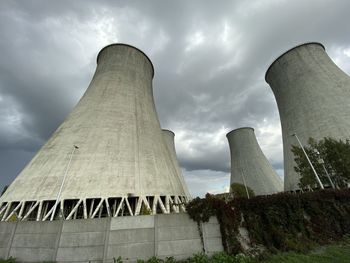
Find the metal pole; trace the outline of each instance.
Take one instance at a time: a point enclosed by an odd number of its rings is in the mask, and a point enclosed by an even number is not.
[[[335,185],[334,185],[328,172],[323,162],[322,164],[323,168],[331,185],[333,189],[335,189]]]
[[[319,185],[320,185],[321,189],[324,189],[324,187],[317,173],[308,156],[305,150],[298,137],[296,133],[295,133],[291,135],[294,136],[295,136],[303,152],[306,157],[308,162],[309,162],[310,167],[311,167],[314,174]]]
[[[244,174],[242,168],[241,170],[241,174],[242,178],[245,188],[248,200],[249,199],[250,199],[249,191],[248,190],[245,179]]]
[[[321,157],[320,152],[316,149],[314,149],[315,152],[318,156],[318,163],[322,165],[323,169],[325,172],[330,183],[332,188],[335,189],[335,187],[326,168],[325,165],[324,159],[322,158]]]
[[[79,148],[78,146],[74,145],[68,164],[65,171],[64,177],[61,184],[59,191],[56,198],[56,202],[55,202],[51,216],[50,221],[54,221],[53,220],[55,213],[57,205],[59,201],[59,199],[61,195],[64,184],[66,179],[71,162],[72,158],[74,154],[75,150]]]

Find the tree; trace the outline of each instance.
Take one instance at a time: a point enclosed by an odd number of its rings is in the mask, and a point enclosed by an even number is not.
[[[237,183],[232,183],[230,187],[230,192],[234,194],[233,195],[234,198],[239,197],[246,197],[247,199],[247,192],[248,190],[249,196],[250,197],[256,196],[253,190],[247,186],[247,190],[246,188],[244,185]]]
[[[322,183],[326,186],[332,186],[326,172],[328,173],[333,183],[338,187],[345,187],[350,178],[350,144],[349,140],[344,141],[326,137],[319,141],[309,137],[308,144],[304,148]],[[292,148],[296,165],[294,168],[296,172],[300,174],[300,179],[299,186],[302,188],[309,188],[307,187],[315,188],[319,187],[314,174],[301,148],[301,147],[293,145]]]

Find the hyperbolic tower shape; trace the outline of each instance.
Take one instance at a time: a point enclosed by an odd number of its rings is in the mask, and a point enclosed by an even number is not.
[[[187,186],[182,175],[181,169],[177,158],[176,149],[174,140],[175,136],[175,133],[169,130],[165,129],[162,130],[163,134],[163,137],[166,143],[167,147],[168,150],[171,156],[174,167],[175,167],[179,178],[181,178],[183,187],[186,194],[186,196],[190,197],[190,194]]]
[[[0,220],[8,220],[15,215],[21,220],[52,220],[62,216],[66,219],[129,215],[136,215],[144,213],[163,213],[178,212],[184,209],[183,203],[188,200],[188,193],[184,186],[184,182],[177,170],[162,133],[154,103],[152,85],[154,70],[150,60],[140,49],[124,44],[113,44],[102,49],[98,54],[96,71],[90,84],[84,95],[74,109],[14,181],[0,199]]]
[[[270,86],[276,98],[280,116],[282,129],[284,158],[284,187],[286,191],[299,189],[298,184],[300,180],[300,176],[294,170],[295,163],[293,154],[291,151],[291,145],[299,146],[294,134],[298,136],[302,144],[307,144],[309,138],[312,137],[319,140],[325,137],[331,137],[337,139],[348,139],[350,135],[350,79],[328,56],[323,45],[318,43],[306,43],[293,48],[287,51],[274,61],[267,71],[265,77],[266,81]]]
[[[253,128],[247,127],[243,127],[231,131],[226,135],[229,143],[231,156],[231,177],[230,184],[237,183],[247,186],[253,190],[256,195],[264,195],[271,194],[283,191],[283,185],[281,180],[263,153],[257,141]]]

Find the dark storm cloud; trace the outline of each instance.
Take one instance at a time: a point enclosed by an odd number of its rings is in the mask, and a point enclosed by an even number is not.
[[[253,126],[259,142],[270,161],[279,172],[283,172],[282,150],[279,119],[277,108],[272,92],[264,81],[264,74],[270,63],[283,52],[297,44],[309,41],[320,41],[325,45],[330,55],[345,69],[350,70],[350,30],[347,24],[350,1],[288,1],[278,0],[240,1],[82,1],[0,1],[0,143],[1,187],[12,180],[68,114],[87,87],[94,71],[96,55],[103,46],[113,42],[123,42],[136,46],[149,55],[155,67],[154,90],[156,105],[162,126],[176,132],[176,144],[180,162],[185,170],[186,179],[192,188],[209,189],[208,178],[216,181],[215,185],[222,190],[222,183],[226,185],[230,166],[228,145],[225,135],[229,130],[245,126]],[[195,194],[203,194],[196,190],[190,189]]]

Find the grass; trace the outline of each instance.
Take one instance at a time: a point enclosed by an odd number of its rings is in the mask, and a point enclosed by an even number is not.
[[[293,252],[288,252],[272,255],[266,259],[261,261],[258,261],[243,255],[230,256],[222,252],[216,254],[211,257],[209,257],[203,254],[197,254],[190,258],[186,260],[182,261],[177,261],[173,258],[169,258],[166,260],[161,260],[156,258],[152,258],[146,261],[140,260],[137,262],[144,263],[301,263],[346,263],[350,262],[350,241],[348,240],[343,243],[319,247],[313,250],[306,254],[304,254]],[[6,260],[0,259],[0,263],[17,263],[16,259],[10,259]],[[123,262],[119,257],[115,262],[119,263]]]
[[[293,252],[282,253],[274,255],[269,258],[265,260],[261,261],[261,263],[300,263],[298,262],[307,263],[346,263],[350,262],[350,243],[348,242],[343,244],[324,246],[326,247],[320,247],[306,254],[302,254]]]

